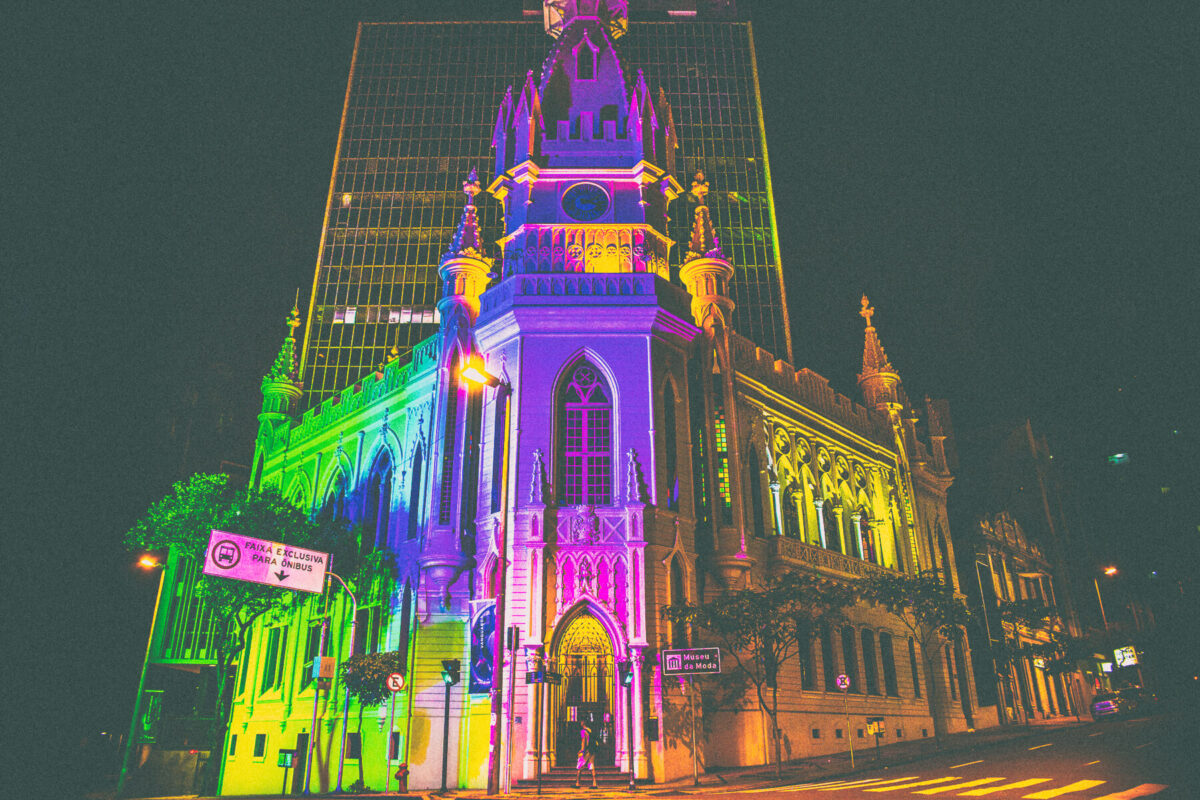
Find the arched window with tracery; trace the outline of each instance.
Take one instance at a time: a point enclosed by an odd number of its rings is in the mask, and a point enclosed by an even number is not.
[[[569,373],[559,393],[560,459],[560,484],[563,488],[562,503],[566,505],[608,505],[612,499],[612,401],[610,391],[597,369],[587,362],[582,362]]]
[[[684,571],[681,565],[681,558],[676,554],[671,560],[669,572],[670,584],[670,598],[672,607],[680,607],[687,603],[686,597]],[[687,625],[683,622],[675,622],[671,624],[670,638],[672,647],[687,647]]]
[[[364,511],[361,548],[364,553],[387,546],[391,508],[392,464],[390,456],[385,450],[376,461],[368,478],[366,504]]]
[[[406,537],[407,541],[417,539],[420,523],[420,502],[422,495],[421,485],[423,478],[423,447],[418,445],[413,457],[410,477],[409,500],[407,510],[408,515]]]
[[[679,500],[680,488],[678,472],[678,463],[676,403],[676,396],[672,384],[668,382],[663,391],[664,443],[664,461],[666,472],[667,509],[677,511],[679,508]]]
[[[876,550],[870,515],[865,507],[859,507],[858,512],[858,526],[862,558],[867,561],[879,564],[879,555]]]
[[[322,510],[333,520],[341,520],[346,518],[346,486],[345,475],[339,470],[331,484]]]

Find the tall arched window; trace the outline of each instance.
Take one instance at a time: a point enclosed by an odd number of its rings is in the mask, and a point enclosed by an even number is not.
[[[420,524],[420,500],[422,495],[421,488],[423,477],[423,447],[418,444],[412,460],[409,497],[407,512],[408,516],[406,536],[407,540],[413,540],[417,538]]]
[[[834,506],[836,500],[832,497],[826,497],[821,508],[825,527],[826,545],[827,549],[842,551],[839,529],[838,513]]]
[[[880,695],[877,665],[875,651],[875,643],[874,632],[865,628],[861,633],[862,652],[866,687],[867,694]]]
[[[346,513],[345,504],[346,498],[345,475],[339,470],[332,483],[323,508],[324,512],[329,515],[331,519],[338,520],[345,519]]]
[[[749,486],[750,496],[751,523],[754,534],[759,537],[766,537],[766,527],[764,519],[762,470],[756,447],[750,446],[747,463],[750,476]]]
[[[848,692],[861,693],[861,687],[859,679],[857,651],[853,627],[844,626],[841,633],[845,674],[849,677],[850,684]]]
[[[918,669],[918,662],[914,640],[910,637],[908,640],[908,646],[910,661],[910,665],[914,689],[914,696],[919,699],[922,695],[921,684]]]
[[[578,80],[591,80],[595,78],[595,55],[585,40],[579,45],[576,55],[576,76]]]
[[[560,472],[563,490],[562,503],[566,505],[608,505],[612,499],[612,406],[611,395],[597,369],[585,362],[572,369],[559,395],[559,419],[561,447]]]
[[[676,398],[673,386],[669,381],[663,391],[664,427],[664,462],[666,470],[666,482],[667,500],[666,505],[668,509],[677,511],[679,507],[679,496],[680,490],[678,472],[678,457],[676,420]]]
[[[451,363],[447,388],[444,424],[441,452],[441,480],[439,498],[438,523],[442,525],[450,524],[451,520],[455,455],[457,436],[459,380],[459,360],[456,356]]]
[[[392,466],[390,455],[385,451],[377,460],[372,470],[368,481],[366,506],[363,521],[363,531],[362,552],[387,546],[391,506]]]
[[[880,563],[878,554],[875,548],[873,533],[870,520],[870,515],[865,507],[858,508],[859,520],[859,527],[861,546],[861,550],[863,559],[877,564]]]
[[[671,560],[669,573],[670,579],[670,591],[671,605],[678,607],[686,603],[685,579],[679,556],[675,555]],[[671,625],[671,647],[687,647],[687,624],[682,622],[676,622]]]
[[[899,696],[892,634],[882,631],[879,635],[880,654],[883,666],[885,690],[888,697],[897,697]]]

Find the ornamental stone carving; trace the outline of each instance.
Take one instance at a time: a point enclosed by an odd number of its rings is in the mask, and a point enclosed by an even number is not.
[[[569,530],[570,534],[570,541],[575,544],[584,544],[589,545],[598,543],[600,536],[600,521],[594,506],[579,506],[575,517],[571,519]]]

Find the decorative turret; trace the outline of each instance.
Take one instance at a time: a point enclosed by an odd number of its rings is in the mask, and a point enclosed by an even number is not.
[[[691,194],[697,202],[688,249],[679,273],[680,279],[692,296],[691,307],[694,321],[700,327],[708,329],[712,323],[719,321],[727,329],[735,303],[728,293],[728,283],[734,274],[734,269],[723,253],[713,227],[706,199],[709,188],[703,172],[697,172],[692,184]]]
[[[295,344],[295,330],[301,325],[297,300],[286,320],[288,330],[280,349],[271,367],[261,382],[262,409],[258,416],[259,428],[255,446],[255,465],[261,464],[260,455],[271,451],[280,440],[286,436],[292,421],[291,413],[295,402],[302,394],[302,385],[298,378],[298,367]],[[258,481],[260,467],[255,467],[254,481]]]
[[[866,321],[865,338],[862,370],[857,379],[867,405],[882,410],[899,405],[901,379],[889,361],[872,322],[874,310],[869,304],[868,298],[864,295],[861,300],[860,316]]]
[[[458,226],[446,252],[441,257],[439,273],[442,283],[442,296],[436,304],[444,325],[458,313],[465,313],[468,323],[473,322],[479,311],[480,297],[487,285],[493,263],[492,259],[485,257],[479,231],[477,213],[474,198],[482,189],[474,167],[463,184],[463,190],[467,198]]]
[[[293,401],[301,395],[302,385],[298,380],[298,365],[295,348],[295,331],[301,324],[297,301],[286,320],[288,330],[280,349],[269,371],[262,380],[261,389],[263,400],[262,412],[259,419],[289,416]]]

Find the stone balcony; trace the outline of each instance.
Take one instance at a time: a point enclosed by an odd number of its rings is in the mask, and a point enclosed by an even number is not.
[[[890,572],[887,568],[838,552],[807,544],[798,540],[784,537],[774,537],[773,555],[782,563],[805,568],[833,577],[855,579],[874,574]]]

